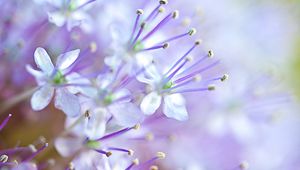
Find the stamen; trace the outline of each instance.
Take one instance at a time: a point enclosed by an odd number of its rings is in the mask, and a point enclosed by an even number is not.
[[[130,149],[126,149],[113,147],[110,147],[106,149],[111,150],[117,151],[124,152],[128,153],[128,155],[132,156],[134,152],[134,151]]]
[[[178,83],[184,81],[193,77],[211,68],[215,66],[220,62],[218,61],[215,62],[201,69],[195,71],[190,74],[187,75],[174,81],[176,83]],[[188,69],[190,69],[189,67]]]
[[[170,81],[182,67],[188,62],[192,60],[192,59],[187,57],[183,63],[175,70],[164,80],[163,84],[164,84]]]
[[[107,152],[103,150],[97,149],[93,149],[97,152],[105,155],[108,157],[110,157],[112,154],[113,153],[109,151]]]
[[[68,166],[67,170],[75,170],[75,167],[73,162],[70,162],[68,165]]]
[[[158,170],[158,166],[154,165],[153,165],[148,169],[151,170]]]
[[[174,19],[177,19],[179,16],[179,11],[177,10],[175,10],[172,15],[173,20]]]
[[[5,154],[9,155],[17,152],[23,151],[27,151],[31,148],[27,147],[17,147],[15,148],[3,150],[0,151],[0,155],[3,154]]]
[[[223,82],[227,80],[229,78],[228,74],[224,74],[221,78],[220,80]]]
[[[91,3],[97,0],[90,0],[86,2],[75,9],[76,10],[78,10]]]
[[[89,45],[89,48],[91,53],[95,53],[97,50],[97,44],[95,42],[91,42]]]
[[[169,47],[169,44],[167,43],[162,44],[164,45],[159,45],[152,47],[141,50],[143,51],[147,51],[152,50],[159,49],[163,48],[161,49],[165,49]]]
[[[149,15],[145,20],[145,22],[147,22],[154,18],[155,13],[158,11],[159,13],[161,5],[164,5],[160,3],[156,8],[155,7],[153,11],[152,9],[152,11]]]
[[[177,68],[177,65],[187,57],[187,55],[191,53],[195,47],[199,45],[199,41],[196,41],[195,43],[183,56],[178,60],[177,61],[167,72],[165,75],[168,75],[176,66]]]
[[[137,35],[136,36],[130,46],[130,48],[134,47],[136,43],[142,32],[143,31],[146,24],[144,21],[142,24],[141,22],[140,28]]]
[[[129,128],[125,128],[120,130],[116,132],[114,132],[110,134],[104,136],[100,138],[95,140],[96,141],[100,141],[111,138],[117,136],[118,136],[127,132],[133,129],[137,130],[138,128],[139,130],[140,124],[136,124],[135,126]]]
[[[185,89],[172,92],[172,94],[179,93],[185,93],[192,92],[207,91],[211,91],[215,90],[215,85],[208,85],[208,87],[203,88],[199,88]]]
[[[134,166],[139,165],[139,160],[138,159],[134,159],[132,162],[125,170],[129,170]]]
[[[239,166],[239,167],[241,170],[245,170],[249,169],[249,163],[245,161],[243,161]]]
[[[136,29],[140,19],[140,16],[145,12],[141,9],[138,9],[136,12],[137,15],[133,29],[130,37],[130,42],[131,42],[134,35],[136,31]]]
[[[193,28],[188,31],[188,32],[181,34],[178,35],[167,39],[162,41],[163,42],[157,43],[159,44],[163,44],[164,43],[173,41],[179,39],[188,35],[192,36],[192,35],[196,34],[196,30],[197,29]]]
[[[165,153],[161,152],[157,152],[155,157],[152,158],[142,164],[143,165],[147,165],[151,164],[156,160],[160,159],[164,159],[166,157]]]
[[[175,12],[173,13],[171,13],[169,14],[156,25],[149,33],[142,38],[140,42],[142,42],[149,38],[150,36],[154,34],[157,30],[163,26],[169,21],[170,21],[170,20],[173,16]]]
[[[159,3],[163,5],[164,5],[168,4],[168,0],[160,0]]]
[[[1,155],[0,158],[0,162],[2,163],[6,163],[7,162],[9,158],[8,155]]]
[[[48,147],[48,143],[44,143],[46,144],[44,146],[40,148],[29,157],[26,159],[21,162],[26,162],[30,161],[35,157],[42,151],[47,147]]]
[[[9,114],[4,120],[1,124],[0,127],[0,131],[5,127],[12,115],[13,114]]]

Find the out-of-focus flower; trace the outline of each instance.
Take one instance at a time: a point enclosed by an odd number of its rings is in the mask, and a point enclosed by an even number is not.
[[[52,0],[51,3],[57,10],[52,12],[48,12],[48,14],[49,22],[53,23],[59,27],[60,27],[66,24],[69,31],[74,27],[78,26],[82,26],[83,28],[90,29],[87,27],[89,27],[88,23],[91,19],[89,15],[85,12],[84,7],[89,4],[97,0]]]

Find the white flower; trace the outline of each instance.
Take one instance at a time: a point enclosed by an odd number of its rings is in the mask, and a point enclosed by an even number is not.
[[[144,73],[137,76],[137,79],[141,82],[145,83],[149,85],[151,89],[151,92],[144,97],[140,105],[141,110],[147,115],[151,115],[156,112],[156,111],[160,106],[163,98],[164,107],[163,105],[163,112],[167,117],[176,119],[177,120],[183,121],[188,119],[188,115],[185,104],[185,100],[183,96],[181,94],[177,93],[172,94],[172,93],[165,92],[164,89],[166,89],[171,88],[172,84],[169,83],[171,82],[164,82],[165,79],[163,77],[158,71],[155,67],[156,66],[152,65],[146,69]]]
[[[58,1],[54,0],[56,1],[51,1],[51,4],[57,8],[59,9],[57,10],[52,12],[48,12],[48,18],[49,22],[54,23],[56,26],[61,27],[66,24],[69,31],[73,28],[77,26],[81,26],[83,28],[87,31],[88,31],[92,28],[88,25],[91,20],[90,16],[83,10],[83,6],[95,1],[81,0],[69,0],[69,2],[64,1],[62,0]]]
[[[77,96],[69,92],[66,86],[65,88],[63,85],[67,84],[67,76],[64,75],[69,72],[72,65],[78,57],[80,51],[79,49],[75,50],[62,54],[58,56],[56,66],[54,66],[50,58],[45,49],[39,47],[35,51],[34,56],[34,60],[37,66],[42,71],[34,70],[31,66],[27,65],[26,67],[29,73],[31,73],[36,79],[38,83],[39,88],[33,95],[31,99],[31,105],[33,110],[38,111],[42,110],[49,104],[55,93],[56,94],[55,99],[55,107],[65,112],[69,116],[73,117],[80,114],[80,104]]]

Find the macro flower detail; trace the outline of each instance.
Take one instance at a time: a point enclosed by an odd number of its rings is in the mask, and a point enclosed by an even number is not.
[[[75,62],[79,55],[80,50],[75,50],[67,52],[58,56],[56,66],[54,66],[49,55],[44,48],[38,47],[34,53],[34,60],[37,66],[42,71],[34,70],[31,66],[27,65],[26,67],[29,73],[30,73],[35,77],[37,82],[39,86],[32,96],[31,101],[31,105],[33,110],[38,111],[42,110],[48,105],[55,94],[55,107],[65,112],[69,116],[73,117],[80,114],[80,104],[77,96],[71,93],[66,86],[68,83],[67,78],[73,63]]]
[[[220,77],[212,78],[205,80],[200,80],[201,74],[218,64],[218,61],[201,68],[202,67],[198,68],[201,63],[205,60],[213,56],[211,49],[205,56],[201,57],[188,67],[184,67],[193,60],[189,55],[194,48],[200,44],[200,41],[196,41],[194,45],[183,56],[178,59],[172,67],[164,74],[160,73],[154,64],[146,68],[146,70],[141,74],[136,77],[140,82],[147,83],[149,92],[143,99],[140,106],[142,111],[147,115],[151,115],[158,109],[163,99],[163,113],[168,117],[173,118],[177,120],[183,121],[188,119],[188,113],[186,107],[186,102],[182,94],[190,92],[209,91],[214,90],[215,86],[210,84],[217,80],[224,81],[229,77],[226,74]],[[190,85],[196,84],[200,84],[195,88]]]
[[[0,170],[167,170],[300,170],[300,155],[297,150],[300,145],[300,121],[297,80],[300,66],[299,54],[300,34],[298,4],[297,0],[281,1],[260,0],[251,2],[231,0],[223,0],[216,3],[209,0],[112,0],[0,0],[0,163]]]

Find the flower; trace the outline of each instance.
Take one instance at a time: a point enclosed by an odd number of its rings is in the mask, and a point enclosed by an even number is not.
[[[85,24],[85,29],[89,25],[85,23],[90,20],[91,20],[90,16],[84,11],[83,7],[97,0],[83,0],[85,1],[79,0],[54,0],[52,1],[51,1],[53,6],[54,6],[59,9],[57,10],[52,12],[48,12],[48,18],[49,22],[54,23],[56,26],[61,27],[66,24],[69,31],[73,28],[77,26],[82,26],[82,24]]]
[[[77,96],[73,94],[68,90],[66,86],[69,80],[67,74],[70,74],[70,69],[72,68],[72,64],[75,62],[79,55],[80,50],[79,49],[67,52],[58,56],[55,67],[45,49],[38,47],[34,53],[34,59],[37,66],[42,71],[35,70],[29,65],[26,66],[28,72],[32,74],[36,79],[39,86],[33,95],[31,99],[31,106],[33,110],[38,111],[42,110],[49,104],[55,93],[55,107],[63,111],[68,116],[74,117],[80,114],[80,104]]]
[[[163,100],[164,105],[163,108],[163,113],[168,117],[173,118],[180,121],[188,120],[188,113],[186,107],[186,102],[182,94],[184,93],[202,91],[210,91],[215,89],[214,85],[209,84],[217,80],[223,81],[229,77],[226,75],[220,77],[212,78],[205,80],[200,82],[203,87],[198,87],[194,88],[188,87],[195,82],[200,81],[200,76],[204,71],[208,70],[218,64],[218,61],[200,69],[196,67],[205,60],[212,57],[214,52],[208,50],[208,53],[202,57],[199,58],[195,63],[188,67],[182,70],[186,64],[192,60],[192,58],[188,56],[196,46],[200,45],[200,41],[196,41],[194,45],[180,58],[176,62],[167,72],[163,74],[159,72],[155,65],[152,65],[146,68],[146,70],[141,74],[136,77],[141,82],[148,84],[148,88],[150,92],[144,97],[140,105],[141,110],[147,115],[150,115],[156,112]]]

